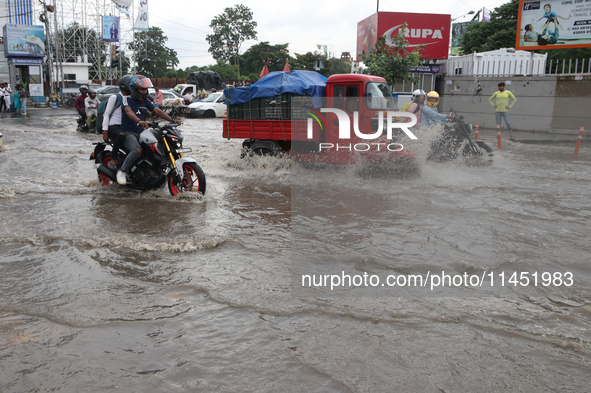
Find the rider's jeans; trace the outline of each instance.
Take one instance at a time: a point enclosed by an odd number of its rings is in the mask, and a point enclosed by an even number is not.
[[[123,163],[120,170],[127,173],[129,170],[141,155],[141,148],[138,139],[138,134],[133,132],[125,131],[125,137],[124,146],[129,152]]]
[[[499,111],[495,112],[496,124],[499,124],[497,125],[501,126],[501,119],[504,119],[505,121],[506,127],[507,125],[508,130],[512,131],[512,127],[510,121],[509,112],[497,112]]]

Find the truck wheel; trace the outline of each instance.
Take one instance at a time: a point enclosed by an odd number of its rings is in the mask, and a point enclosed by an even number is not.
[[[215,118],[216,116],[215,117],[215,112],[213,110],[209,110],[205,112],[203,116],[205,118]]]
[[[274,141],[255,141],[250,148],[250,156],[256,155],[263,156],[269,156],[273,157],[277,156],[281,154],[282,150],[278,143]]]

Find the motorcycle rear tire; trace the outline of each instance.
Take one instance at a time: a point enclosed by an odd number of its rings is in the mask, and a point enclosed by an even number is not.
[[[111,184],[115,183],[106,176],[100,173],[98,173],[98,177],[99,181],[100,184],[106,186],[113,185]],[[103,151],[101,154],[101,161],[103,165],[107,166],[111,159],[111,151]]]
[[[182,192],[192,191],[201,193],[202,195],[205,194],[206,188],[206,180],[204,172],[198,164],[189,162],[183,164],[183,173],[184,175],[182,184],[178,184],[176,178],[175,171],[171,171],[168,175],[167,182],[170,194],[174,196]],[[193,190],[196,186],[197,190]]]

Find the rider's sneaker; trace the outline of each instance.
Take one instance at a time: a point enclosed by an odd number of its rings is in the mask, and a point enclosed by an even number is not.
[[[120,170],[117,173],[117,180],[118,184],[122,185],[126,185],[127,184],[126,173]]]

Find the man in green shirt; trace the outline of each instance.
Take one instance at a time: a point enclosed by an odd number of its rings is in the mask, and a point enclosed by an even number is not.
[[[488,100],[495,109],[496,124],[500,125],[503,118],[510,134],[510,139],[513,139],[512,127],[510,121],[508,110],[516,103],[516,97],[509,91],[505,89],[505,83],[501,81],[498,85],[498,91],[493,94]],[[496,104],[492,102],[496,97]],[[509,104],[509,98],[513,101]]]

